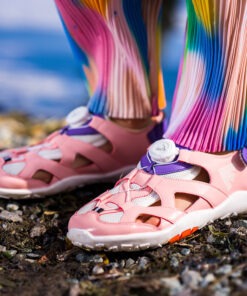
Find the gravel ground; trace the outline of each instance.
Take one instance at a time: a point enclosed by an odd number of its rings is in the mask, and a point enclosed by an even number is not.
[[[210,225],[192,236],[172,245],[167,245],[162,248],[138,253],[91,253],[72,246],[66,238],[67,222],[72,213],[83,204],[107,188],[111,184],[96,185],[58,196],[51,197],[46,199],[15,202],[6,200],[0,200],[0,295],[7,295],[143,295],[209,295],[247,295],[247,215],[226,219]]]
[[[113,184],[99,184],[86,187],[72,192],[37,200],[22,201],[0,200],[0,295],[43,295],[67,295],[71,296],[84,295],[169,295],[179,295],[183,296],[192,295],[247,295],[247,214],[218,221],[177,243],[167,245],[162,248],[136,253],[92,253],[72,246],[66,238],[68,218],[81,206]],[[12,129],[9,129],[9,135],[13,137]]]

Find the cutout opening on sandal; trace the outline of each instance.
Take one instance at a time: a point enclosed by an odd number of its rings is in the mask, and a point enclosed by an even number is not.
[[[78,153],[75,156],[72,167],[75,169],[82,167],[87,166],[91,164],[93,164],[93,162],[84,156]]]
[[[136,222],[139,223],[149,224],[154,226],[159,227],[159,226],[161,222],[161,218],[154,215],[146,214],[142,214],[137,217]]]
[[[177,192],[176,194],[175,192],[175,206],[178,210],[183,211],[185,211],[187,209],[196,202],[199,198],[199,196],[191,194],[189,194],[181,192]]]
[[[32,179],[38,180],[43,182],[47,184],[48,184],[52,181],[53,175],[50,173],[44,170],[40,170],[36,171],[32,177]]]

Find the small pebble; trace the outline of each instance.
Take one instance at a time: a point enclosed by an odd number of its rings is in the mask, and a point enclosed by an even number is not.
[[[190,253],[190,249],[186,248],[184,248],[181,250],[181,254],[186,256],[187,255],[191,254]]]
[[[177,258],[174,256],[172,256],[170,260],[170,265],[175,268],[179,266],[179,262]]]
[[[183,271],[181,275],[182,280],[185,286],[190,287],[188,288],[194,289],[198,288],[198,287],[202,280],[202,278],[199,272],[192,270],[187,269]]]
[[[23,220],[17,213],[13,212],[10,212],[5,210],[1,212],[0,215],[0,219],[3,220],[14,222],[23,222]]]
[[[33,253],[28,253],[26,256],[31,259],[38,259],[42,256],[41,255]]]
[[[6,230],[8,227],[9,226],[5,223],[3,223],[2,226],[2,228]]]
[[[20,216],[24,215],[23,214],[23,211],[19,210],[18,210],[14,212]]]
[[[221,275],[230,274],[232,271],[232,266],[228,264],[227,264],[225,265],[224,265],[217,270],[216,271],[215,273],[219,275]]]
[[[43,225],[37,225],[35,226],[31,229],[30,235],[32,237],[30,238],[39,237],[45,233],[46,231],[46,227]]]
[[[217,296],[229,296],[231,295],[230,291],[231,293],[231,289],[228,287],[223,287],[220,285],[219,284],[216,288],[215,293],[212,295]]]
[[[94,256],[86,253],[78,253],[75,258],[76,258],[77,261],[81,263],[95,262],[94,261]]]
[[[203,288],[208,286],[210,283],[214,282],[216,278],[215,277],[212,273],[210,273],[206,275],[203,279],[201,283],[201,285]]]
[[[207,243],[211,244],[216,242],[216,238],[211,234],[209,234],[207,238]]]
[[[123,268],[125,267],[125,260],[123,258],[120,262],[120,267]]]
[[[242,271],[241,270],[237,270],[237,271],[231,273],[231,277],[234,278],[236,278],[241,277],[242,273]]]
[[[131,258],[130,258],[126,261],[125,268],[129,268],[135,264],[135,261]]]
[[[233,250],[230,255],[232,259],[238,260],[241,255],[239,251],[237,250]]]
[[[231,226],[232,224],[231,220],[226,220],[225,223],[226,226]]]
[[[242,227],[247,228],[247,220],[244,220],[240,219],[233,222],[233,227],[237,228]]]
[[[83,253],[78,253],[80,254],[77,254],[75,258],[77,262],[78,261],[80,263],[84,262],[85,256]]]
[[[183,288],[180,282],[177,277],[172,277],[168,278],[161,278],[160,281],[161,285],[163,285],[170,290],[169,293],[169,295],[174,296],[179,294],[183,289]]]
[[[0,253],[5,252],[6,252],[6,247],[1,245],[0,246]]]
[[[242,280],[237,278],[238,279],[235,279],[231,282],[235,283],[233,284],[238,287],[238,290],[239,288],[244,290],[245,287],[243,287],[247,284],[244,285],[243,281]]]
[[[100,266],[96,265],[96,267],[95,265],[92,271],[92,274],[95,275],[99,275],[104,273],[104,269]]]
[[[17,253],[17,251],[15,250],[8,250],[3,253],[5,257],[7,257],[9,259],[13,258]]]
[[[138,267],[141,269],[146,269],[150,261],[148,257],[141,257],[140,259],[139,257],[138,263]]]
[[[25,261],[31,263],[35,263],[37,261],[33,259],[26,258]]]
[[[16,211],[20,208],[19,207],[17,204],[9,203],[11,204],[7,204],[6,209],[9,211]]]
[[[98,255],[97,255],[93,256],[93,257],[91,261],[93,261],[95,263],[103,263],[104,260],[103,260],[102,256]]]
[[[26,255],[24,254],[18,254],[14,257],[18,260],[21,261],[25,259],[26,257]]]
[[[76,296],[80,295],[80,286],[78,282],[78,281],[77,279],[77,283],[73,283],[72,287],[71,287],[69,292],[69,296]]]

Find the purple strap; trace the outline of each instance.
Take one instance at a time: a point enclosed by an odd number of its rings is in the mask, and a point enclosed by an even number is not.
[[[243,161],[245,164],[246,166],[247,164],[247,147],[244,147],[240,152],[241,157]]]
[[[148,152],[146,155],[142,157],[141,162],[141,166],[143,170],[151,174],[162,175],[170,174],[172,173],[176,173],[187,170],[188,169],[192,167],[192,165],[182,162],[176,162],[164,164],[159,164],[153,161],[152,160]]]
[[[65,133],[67,133],[65,134],[69,136],[86,135],[91,135],[98,134],[97,130],[96,130],[93,128],[89,126],[83,126],[79,128],[68,128]]]
[[[90,123],[92,119],[89,119],[88,121],[84,123],[81,127],[75,128],[70,128],[69,126],[65,126],[60,132],[60,134],[65,134],[69,136],[89,135],[93,135],[98,134],[97,130],[89,126],[89,122]]]

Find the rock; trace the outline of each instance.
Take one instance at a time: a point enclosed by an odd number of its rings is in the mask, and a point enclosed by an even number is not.
[[[7,230],[8,226],[6,223],[3,223],[2,226],[3,229],[6,230]]]
[[[99,275],[104,273],[104,270],[101,266],[97,265],[95,266],[94,267],[92,271],[92,274],[95,275]]]
[[[203,287],[207,287],[208,285],[216,280],[215,276],[212,274],[210,273],[206,275],[203,279],[201,283],[202,288]]]
[[[9,211],[17,211],[19,209],[19,205],[11,203],[9,204],[7,204],[6,209]]]
[[[18,209],[15,213],[19,215],[20,216],[24,215],[23,214],[23,211],[19,210]]]
[[[3,220],[9,221],[12,222],[23,222],[23,220],[18,214],[14,212],[11,212],[4,210],[0,213],[0,219]]]
[[[186,287],[188,287],[192,289],[197,289],[200,284],[202,280],[202,278],[199,272],[187,269],[182,272],[181,277],[182,281]]]
[[[123,258],[120,262],[120,267],[123,268],[125,267],[125,260]]]
[[[20,253],[22,254],[18,254],[14,257],[19,261],[23,261],[22,260],[26,259],[26,254]]]
[[[76,296],[80,295],[80,288],[79,283],[75,283],[75,285],[74,283],[70,289],[69,294],[69,296]]]
[[[102,256],[98,255],[97,255],[93,256],[93,257],[91,261],[95,262],[96,263],[103,263],[104,260]]]
[[[216,242],[216,238],[213,236],[215,235],[209,234],[207,238],[207,243],[212,244]]]
[[[46,227],[43,225],[37,225],[33,227],[30,232],[30,236],[31,238],[38,237],[42,235],[46,232]]]
[[[186,248],[184,248],[181,250],[181,254],[186,256],[187,255],[191,254],[190,253],[190,249]]]
[[[38,262],[36,260],[27,258],[26,257],[25,261],[32,264]]]
[[[150,261],[148,257],[141,257],[140,259],[139,257],[138,263],[138,267],[141,269],[146,269],[148,266]]]
[[[17,253],[17,251],[15,250],[7,250],[2,254],[5,254],[3,255],[9,259],[12,259]]]
[[[229,296],[231,295],[230,291],[231,293],[231,289],[228,287],[222,287],[222,285],[221,284],[217,284],[214,288],[215,291],[213,295],[216,296]]]
[[[235,260],[238,260],[241,255],[239,251],[240,250],[233,250],[231,253],[231,258]]]
[[[233,227],[237,228],[242,227],[247,228],[247,220],[244,220],[240,219],[233,222]]]
[[[183,288],[180,282],[177,277],[172,277],[168,278],[161,278],[160,281],[161,285],[170,290],[168,294],[172,296],[178,295],[183,289]]]
[[[234,279],[232,282],[238,289],[238,290],[242,289],[240,290],[246,290],[247,286],[247,284],[244,284],[242,280],[237,278],[238,279]]]
[[[1,245],[0,246],[0,253],[5,252],[6,252],[6,247]]]
[[[226,220],[225,223],[226,226],[231,226],[232,224],[231,220]]]
[[[237,270],[237,271],[231,273],[231,278],[237,278],[241,277],[242,273],[242,271],[241,270]]]
[[[94,256],[86,253],[78,253],[75,258],[76,260],[77,261],[81,263],[84,263],[95,262],[94,260]]]
[[[135,261],[131,258],[130,258],[126,261],[125,266],[125,268],[129,268],[135,264]]]
[[[38,259],[42,256],[41,255],[33,253],[28,253],[26,256],[31,259]]]
[[[179,262],[177,258],[174,256],[172,256],[170,260],[170,265],[175,268],[179,266]]]
[[[78,253],[80,254],[77,254],[75,258],[77,262],[78,261],[80,263],[84,262],[85,257],[83,253]]]
[[[215,273],[218,275],[223,275],[230,274],[232,271],[232,266],[228,264],[227,264],[225,265],[224,265],[217,270],[216,271]]]

